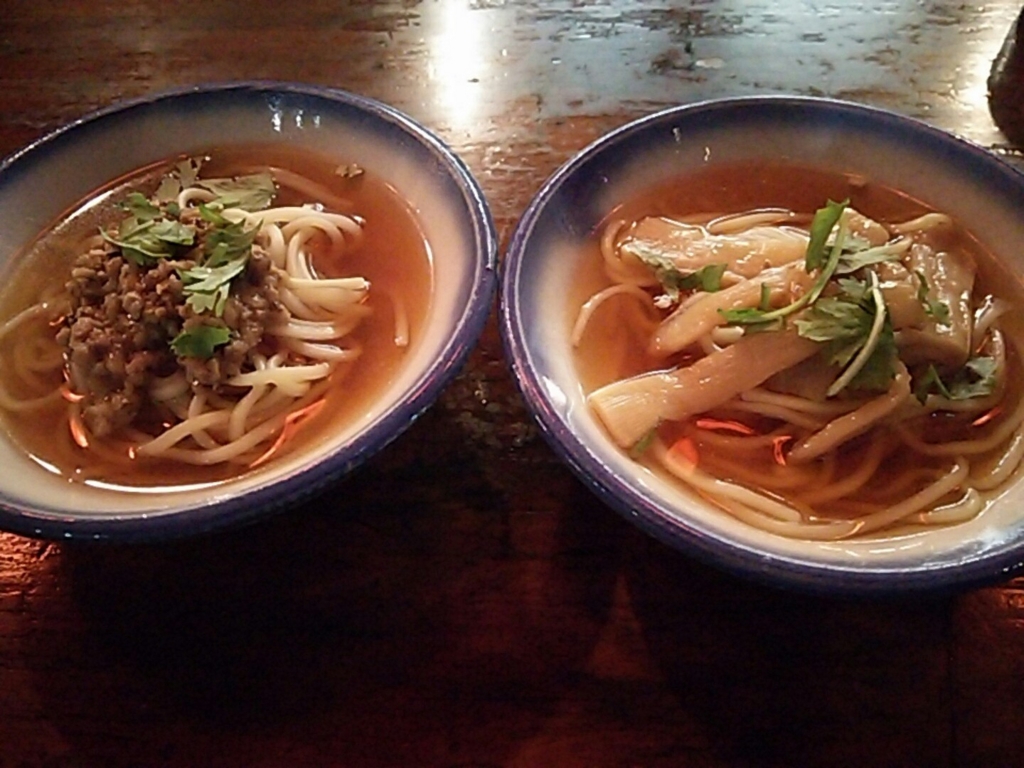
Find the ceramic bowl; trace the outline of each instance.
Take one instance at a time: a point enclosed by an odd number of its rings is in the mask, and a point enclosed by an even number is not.
[[[700,103],[671,109],[640,119],[606,135],[577,154],[545,183],[518,222],[502,270],[500,324],[507,353],[520,387],[546,438],[589,488],[628,519],[668,544],[726,569],[778,585],[831,592],[891,592],[961,586],[1004,577],[1024,561],[1024,483],[1012,484],[983,514],[970,522],[915,535],[816,542],[786,538],[757,530],[646,470],[613,444],[586,405],[574,365],[566,301],[579,266],[582,245],[612,208],[653,184],[717,164],[769,159],[862,176],[906,193],[965,222],[1017,275],[1024,272],[1024,176],[990,153],[962,139],[897,114],[834,100],[791,97],[754,97]]]
[[[0,277],[10,272],[21,249],[70,206],[113,179],[158,160],[221,145],[278,143],[360,164],[393,187],[415,212],[432,254],[435,288],[424,327],[396,377],[354,424],[245,476],[213,487],[138,494],[70,484],[31,461],[6,438],[0,437],[0,527],[31,536],[97,539],[138,539],[192,534],[247,520],[288,504],[352,470],[402,432],[433,401],[463,363],[486,322],[496,284],[496,240],[492,219],[481,191],[464,164],[436,136],[400,112],[376,101],[336,90],[283,83],[234,83],[196,87],[154,95],[97,112],[58,130],[10,157],[0,167]]]

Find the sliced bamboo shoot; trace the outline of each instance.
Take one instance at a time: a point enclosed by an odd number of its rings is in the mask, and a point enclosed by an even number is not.
[[[734,345],[704,357],[689,367],[645,374],[607,385],[591,393],[588,401],[615,441],[622,447],[630,447],[662,421],[678,420],[707,411],[760,384],[773,375],[813,355],[820,348],[817,343],[797,336],[794,330],[748,334]]]
[[[639,222],[621,245],[622,252],[635,256],[645,253],[669,260],[682,272],[692,272],[713,264],[725,264],[728,272],[747,278],[754,277],[764,270],[803,259],[806,252],[808,236],[799,230],[769,226],[756,226],[736,234],[712,235],[702,226],[682,223],[666,217],[646,217]]]
[[[765,271],[757,278],[745,280],[720,291],[698,295],[696,300],[683,305],[663,321],[651,338],[648,351],[655,356],[665,356],[684,349],[718,326],[725,324],[725,320],[719,311],[758,307],[762,297],[762,285],[767,285],[769,292],[769,302],[772,307],[780,306],[793,300],[797,288],[805,292],[813,281],[801,264],[793,264]]]

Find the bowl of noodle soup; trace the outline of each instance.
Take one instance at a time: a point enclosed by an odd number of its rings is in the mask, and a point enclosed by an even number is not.
[[[672,109],[629,123],[582,150],[547,181],[517,224],[503,268],[500,327],[516,380],[548,441],[592,491],[635,524],[673,547],[734,572],[790,588],[858,593],[907,591],[969,585],[1003,577],[1018,567],[1024,554],[1024,488],[1019,481],[1024,444],[1024,251],[1024,177],[989,151],[912,119],[870,107],[828,99],[772,96],[717,100]]]
[[[483,329],[495,288],[496,242],[489,209],[468,169],[437,137],[392,107],[341,91],[284,83],[231,83],[156,94],[87,116],[8,158],[0,168],[0,440],[0,527],[31,536],[95,539],[144,539],[192,534],[241,522],[292,503],[354,469],[407,428],[456,373]]]

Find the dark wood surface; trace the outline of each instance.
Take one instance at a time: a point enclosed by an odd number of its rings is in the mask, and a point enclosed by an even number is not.
[[[296,509],[240,530],[160,545],[81,547],[0,534],[0,767],[109,766],[609,766],[1024,766],[1024,580],[953,595],[873,602],[797,596],[741,581],[687,559],[648,538],[589,494],[539,438],[507,372],[493,318],[465,369],[434,406],[400,439],[351,477]],[[952,130],[1015,159],[1017,149],[994,124],[986,100],[986,77],[1020,6],[1014,2],[697,0],[676,9],[653,3],[396,0],[378,3],[85,0],[6,0],[0,7],[0,154],[8,154],[65,122],[124,98],[197,82],[260,78],[326,83],[387,101],[435,130],[466,160],[489,198],[503,243],[534,191],[557,166],[599,134],[659,108],[711,97],[758,93],[826,94],[887,107]]]

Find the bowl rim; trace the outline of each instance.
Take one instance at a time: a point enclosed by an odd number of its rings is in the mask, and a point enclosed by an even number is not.
[[[0,496],[0,529],[36,538],[65,540],[148,541],[184,537],[240,525],[294,505],[352,471],[392,442],[432,405],[465,363],[484,329],[497,291],[498,238],[492,214],[481,187],[463,160],[438,135],[402,111],[379,100],[334,87],[275,80],[244,80],[202,83],[161,90],[131,99],[121,100],[65,123],[7,156],[0,164],[0,182],[37,156],[75,140],[77,131],[155,104],[168,105],[193,99],[228,97],[284,97],[299,98],[363,112],[376,121],[397,128],[431,154],[445,170],[465,206],[475,258],[471,268],[468,295],[438,355],[409,387],[407,396],[348,443],[334,448],[317,461],[299,466],[290,473],[240,494],[185,506],[174,506],[146,512],[93,517],[37,508]]]
[[[980,165],[1000,183],[1024,191],[1024,174],[995,154],[968,139],[891,110],[835,98],[786,94],[764,94],[710,99],[669,107],[627,122],[586,145],[552,173],[535,194],[515,226],[499,271],[499,333],[514,379],[544,439],[584,485],[605,504],[656,539],[686,555],[739,576],[771,586],[811,593],[879,596],[957,590],[1005,579],[1024,567],[1024,540],[997,552],[984,554],[970,560],[907,568],[891,568],[829,563],[795,557],[721,538],[685,517],[670,517],[659,504],[644,497],[625,479],[608,471],[600,457],[570,428],[549,400],[537,370],[531,364],[531,356],[521,312],[522,295],[526,292],[519,279],[535,227],[544,211],[562,185],[604,153],[637,134],[662,127],[680,119],[692,120],[715,113],[757,110],[760,106],[796,107],[862,119],[908,131],[928,141],[955,150],[970,166]]]

